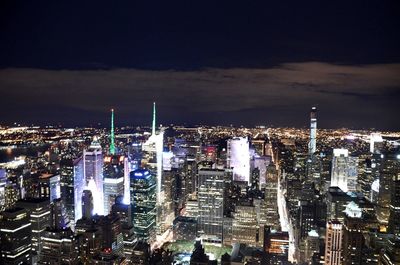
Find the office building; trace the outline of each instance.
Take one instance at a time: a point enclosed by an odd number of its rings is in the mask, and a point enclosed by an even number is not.
[[[23,208],[28,212],[30,218],[32,234],[32,252],[39,254],[42,248],[42,243],[41,238],[44,234],[45,229],[50,225],[50,203],[48,198],[28,198],[21,200],[17,201],[16,207]]]
[[[332,166],[331,175],[331,187],[339,187],[343,192],[353,191],[353,192],[357,191],[357,186],[358,164],[358,158],[349,156],[349,153],[347,149],[334,149],[333,152]]]
[[[92,192],[93,199],[94,203],[94,213],[101,215],[105,214],[104,213],[104,209],[103,174],[103,158],[102,149],[96,137],[95,137],[88,149],[83,151],[84,171],[84,178],[87,184],[87,186]]]
[[[346,265],[358,264],[362,264],[362,258],[364,243],[364,237],[362,233],[363,229],[362,209],[354,202],[350,202],[346,207],[345,213],[345,217],[343,227],[343,264]]]
[[[330,265],[342,265],[343,239],[343,226],[341,222],[336,220],[328,221],[326,229],[325,246],[325,264]]]
[[[156,213],[156,181],[155,177],[149,170],[145,169],[137,169],[131,173],[131,178],[130,182],[131,186],[130,193],[131,191],[131,200],[133,215],[133,221],[135,234],[138,239],[148,241],[154,240],[155,231]]]
[[[127,161],[124,156],[119,156],[115,155],[113,156],[106,156],[104,160],[104,169],[103,174],[104,172],[104,213],[109,214],[112,206],[115,202],[115,199],[119,196],[125,196],[125,189],[124,185],[125,181],[125,164]]]
[[[8,265],[31,264],[31,244],[32,228],[29,213],[26,209],[20,208],[11,208],[0,213],[0,264]]]
[[[198,179],[199,183],[198,190],[198,222],[199,236],[202,238],[203,242],[222,243],[223,218],[224,194],[224,178],[226,174],[224,170],[202,169],[198,173]]]
[[[398,237],[400,237],[400,171],[398,172],[392,176],[391,187],[391,195],[390,200],[389,211],[390,217],[389,215],[388,231]]]
[[[233,213],[232,232],[232,243],[241,243],[246,244],[249,246],[256,246],[258,242],[258,230],[259,228],[257,220],[257,213],[255,208],[252,202],[246,201],[241,201],[235,208],[235,212]]]
[[[227,146],[228,150],[227,159],[227,168],[233,168],[233,181],[246,181],[249,185],[250,177],[250,155],[249,142],[247,138],[239,137],[235,137],[228,140]]]
[[[309,154],[312,155],[316,152],[316,147],[317,129],[317,121],[316,114],[317,110],[316,107],[312,107],[310,114],[310,133],[309,150]]]

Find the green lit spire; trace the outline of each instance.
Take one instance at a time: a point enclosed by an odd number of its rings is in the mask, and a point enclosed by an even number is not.
[[[156,104],[157,103],[153,102],[153,113],[152,128],[152,135],[155,135],[156,121]]]
[[[115,150],[114,135],[114,109],[111,109],[111,125],[110,142],[110,154],[113,155],[115,154]]]

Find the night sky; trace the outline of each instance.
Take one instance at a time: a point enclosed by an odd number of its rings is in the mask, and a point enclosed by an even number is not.
[[[261,4],[257,1],[216,1],[212,3],[201,1],[155,1],[145,5],[130,1],[110,1],[106,4],[94,1],[0,1],[0,125],[16,122],[42,124],[60,123],[67,126],[87,125],[101,123],[108,124],[110,108],[115,108],[117,125],[150,125],[152,102],[157,101],[159,122],[163,124],[177,124],[266,125],[307,127],[309,120],[308,112],[313,105],[318,107],[318,125],[323,128],[349,127],[400,130],[400,15],[398,1],[273,1]]]

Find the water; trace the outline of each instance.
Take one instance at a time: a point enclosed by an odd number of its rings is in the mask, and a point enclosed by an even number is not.
[[[48,149],[49,145],[50,144],[42,144],[44,145],[37,146],[19,147],[11,149],[12,148],[4,149],[0,150],[0,163],[8,162],[14,160],[14,158],[22,155],[25,156],[37,156],[38,151],[39,152],[44,152]]]

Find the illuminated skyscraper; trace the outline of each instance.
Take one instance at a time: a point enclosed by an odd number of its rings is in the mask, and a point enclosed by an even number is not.
[[[392,208],[397,206],[398,202],[394,196],[392,201],[392,191],[395,196],[398,183],[396,183],[400,172],[400,159],[398,159],[397,155],[391,154],[384,154],[382,159],[379,177],[379,191],[377,203],[378,204],[377,213],[377,217],[379,222],[386,225],[389,221],[391,203],[393,203]],[[396,212],[395,208],[392,211],[395,217]]]
[[[137,238],[142,239],[140,240],[150,241],[154,239],[156,220],[156,181],[155,177],[149,170],[145,169],[139,169],[131,172],[131,183],[130,181],[131,189],[131,202],[133,206],[133,216],[134,230]]]
[[[250,246],[256,246],[257,242],[258,225],[257,220],[257,214],[256,209],[252,202],[246,201],[241,201],[235,208],[235,212],[233,213],[232,234],[232,243],[242,243],[246,244]]]
[[[44,234],[46,227],[50,226],[50,203],[48,198],[26,198],[28,199],[19,200],[16,204],[16,206],[22,208],[26,209],[29,213],[32,231],[32,250],[39,254],[42,248],[42,243],[41,238]]]
[[[362,264],[362,252],[364,244],[364,238],[362,233],[363,229],[362,211],[358,205],[353,202],[351,202],[346,206],[344,223],[343,228],[343,264],[347,265],[358,264]]]
[[[31,233],[32,229],[28,211],[22,208],[13,208],[3,211],[0,215],[0,264],[10,265],[27,264],[31,264]]]
[[[343,226],[341,222],[334,220],[333,221],[329,221],[327,224],[325,243],[325,264],[328,265],[341,265],[342,263],[342,249],[343,251],[342,242]]]
[[[398,172],[393,175],[391,185],[391,196],[389,210],[390,213],[388,226],[389,230],[389,232],[397,236],[398,237],[400,237],[400,169]]]
[[[165,206],[164,204],[165,196],[165,192],[163,188],[162,178],[163,166],[163,137],[164,133],[162,130],[157,133],[156,130],[156,106],[154,101],[153,106],[152,133],[146,142],[142,146],[143,153],[142,162],[142,166],[148,169],[155,178],[156,184],[156,203],[157,201],[156,227],[157,235],[164,233],[163,224],[166,218],[162,215],[167,211],[164,211]]]
[[[339,187],[343,192],[354,191],[355,193],[357,187],[358,165],[358,158],[349,156],[349,153],[347,149],[334,149],[333,152],[332,166],[331,177],[331,187]]]
[[[73,188],[74,186],[73,193],[73,201],[74,217],[74,221],[72,225],[71,223],[72,228],[74,228],[77,221],[78,220],[82,218],[82,197],[83,191],[86,185],[86,182],[84,170],[84,159],[85,158],[81,157],[74,161],[74,173]],[[66,210],[69,210],[68,206]]]
[[[92,192],[94,203],[94,214],[104,215],[104,204],[103,181],[103,160],[102,149],[96,137],[95,137],[88,149],[83,151],[84,169],[85,179],[87,186]]]
[[[310,156],[316,152],[316,147],[317,129],[317,124],[316,111],[317,111],[316,107],[312,107],[310,114],[310,134],[309,151]]]
[[[75,195],[74,188],[74,183],[75,179],[74,170],[74,162],[71,156],[66,156],[61,158],[60,165],[60,175],[61,197],[64,205],[68,216],[70,221],[71,228],[74,229],[75,221],[75,206],[74,202],[75,200],[74,193]]]
[[[199,183],[198,190],[198,225],[199,233],[203,241],[215,243],[222,243],[223,220],[224,190],[224,183],[225,171],[221,170],[205,169],[201,169],[198,173],[198,179]]]
[[[234,137],[236,138],[229,139],[227,144],[228,150],[227,168],[233,168],[233,181],[245,181],[249,183],[250,177],[250,157],[249,142],[247,138],[239,137]]]
[[[115,203],[115,199],[119,196],[124,196],[125,190],[124,183],[129,183],[125,179],[125,175],[126,165],[127,161],[124,156],[112,155],[114,156],[106,156],[104,160],[104,172],[103,170],[104,176],[104,213],[107,214],[111,211],[111,206]]]
[[[6,173],[5,169],[0,169],[0,212],[4,210],[5,210],[6,202],[6,186],[7,180]]]

